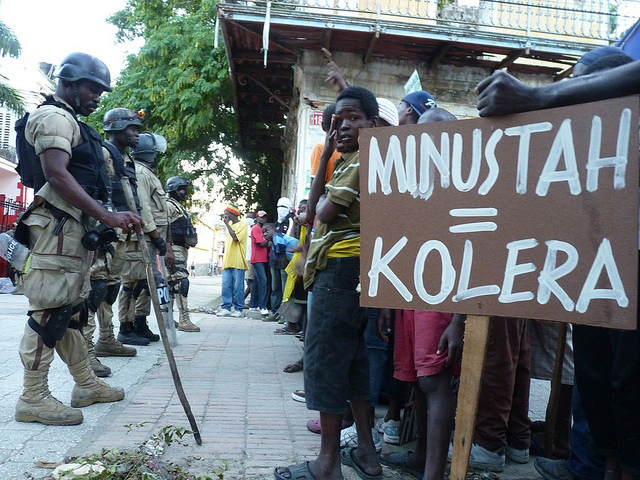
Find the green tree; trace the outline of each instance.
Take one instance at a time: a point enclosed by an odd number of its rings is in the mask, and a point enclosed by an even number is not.
[[[21,52],[21,47],[17,38],[9,27],[0,20],[0,57],[10,57],[17,58]],[[23,99],[16,90],[4,83],[1,78],[0,83],[0,106],[5,106],[21,115],[24,111]]]
[[[89,120],[95,125],[100,125],[104,114],[109,109],[119,107],[147,110],[148,114],[143,121],[146,129],[164,135],[168,142],[168,152],[159,159],[158,174],[163,178],[181,173],[181,162],[186,161],[192,165],[192,178],[205,178],[209,190],[213,188],[212,174],[220,179],[223,185],[221,194],[228,200],[244,200],[249,207],[275,204],[281,169],[280,163],[261,155],[236,149],[237,135],[230,78],[224,48],[214,48],[216,0],[128,0],[124,9],[114,14],[108,21],[118,27],[117,41],[144,39],[144,45],[136,55],[130,55],[112,92],[105,97],[100,108]],[[231,156],[235,156],[241,161],[235,172],[228,168]]]

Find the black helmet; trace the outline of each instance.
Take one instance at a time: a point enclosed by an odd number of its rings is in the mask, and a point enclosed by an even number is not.
[[[103,124],[104,131],[121,131],[125,129],[130,125],[134,125],[139,127],[143,127],[142,123],[140,119],[141,115],[134,112],[134,111],[124,108],[116,108],[111,110],[110,110],[105,114]]]
[[[175,176],[169,178],[166,183],[165,191],[168,193],[178,190],[181,187],[188,187],[190,184],[190,182],[179,176]]]
[[[148,163],[153,164],[158,153],[166,152],[167,143],[165,137],[149,132],[142,132],[139,136],[139,140],[136,148],[132,149],[131,153],[134,158]]]
[[[106,91],[111,92],[110,83],[111,79],[109,70],[105,64],[97,58],[87,54],[78,52],[74,52],[65,57],[58,68],[54,73],[55,77],[71,82],[77,82],[83,80],[89,80],[99,85]]]

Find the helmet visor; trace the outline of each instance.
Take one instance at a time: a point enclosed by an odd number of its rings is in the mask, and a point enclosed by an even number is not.
[[[155,146],[156,152],[161,153],[162,153],[166,152],[167,148],[167,142],[166,138],[161,135],[155,134],[153,134],[153,135],[155,139]]]

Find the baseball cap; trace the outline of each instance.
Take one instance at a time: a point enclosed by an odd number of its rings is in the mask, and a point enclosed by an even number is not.
[[[399,126],[399,121],[397,107],[389,100],[385,98],[376,98],[379,106],[379,117],[384,120],[388,122],[392,126]]]
[[[265,217],[267,216],[267,212],[266,212],[262,210],[261,210],[256,213],[256,217]]]
[[[614,46],[604,46],[590,51],[583,55],[577,62],[582,64],[588,66],[601,58],[612,55],[626,54],[621,48]]]
[[[409,94],[405,96],[402,100],[410,105],[419,116],[423,114],[427,110],[438,106],[435,100],[432,95],[425,91],[417,91]]]

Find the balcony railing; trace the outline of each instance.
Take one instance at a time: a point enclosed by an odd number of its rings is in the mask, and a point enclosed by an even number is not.
[[[303,14],[310,16],[336,16],[346,19],[372,19],[378,23],[395,22],[428,27],[455,27],[531,37],[570,37],[574,40],[598,43],[616,39],[640,17],[640,0],[404,0],[272,0],[271,15],[296,16]],[[265,7],[267,1],[227,0],[226,4],[243,5],[250,7]]]

